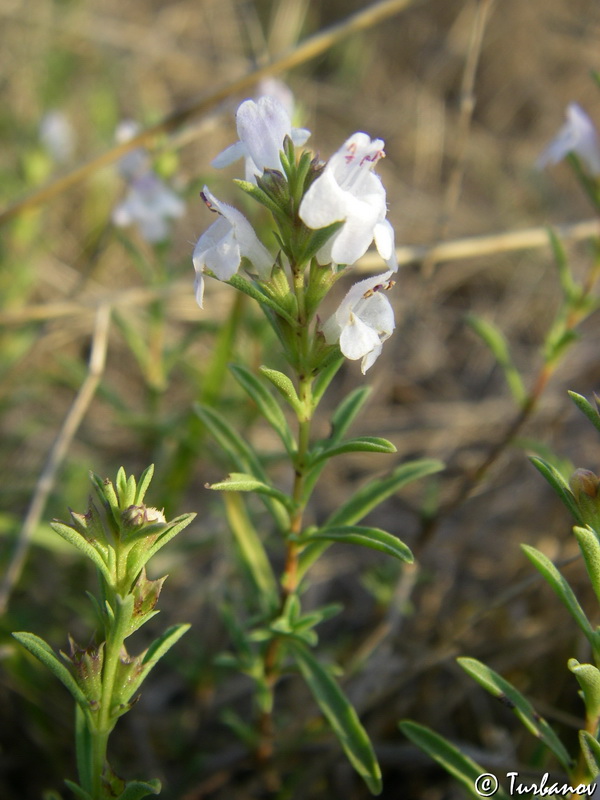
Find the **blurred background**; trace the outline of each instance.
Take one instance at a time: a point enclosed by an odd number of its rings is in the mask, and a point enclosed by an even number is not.
[[[94,624],[84,592],[94,575],[49,529],[47,520],[86,509],[90,470],[112,478],[120,465],[136,474],[153,461],[157,472],[148,500],[172,515],[197,510],[199,518],[155,565],[156,575],[169,573],[159,623],[192,622],[193,629],[152,675],[136,708],[116,729],[113,761],[126,776],[160,776],[165,799],[257,798],[261,789],[244,748],[222,721],[225,709],[251,713],[247,680],[214,667],[214,656],[229,645],[219,611],[224,601],[243,607],[245,594],[218,498],[203,488],[228,470],[190,409],[197,400],[220,405],[278,468],[272,440],[225,369],[233,357],[255,368],[274,350],[271,335],[259,318],[224,285],[209,279],[203,312],[194,304],[191,254],[195,241],[212,220],[198,194],[206,182],[220,199],[251,210],[231,181],[240,168],[216,171],[209,162],[236,137],[233,112],[254,89],[230,97],[149,143],[155,171],[186,203],[166,242],[153,246],[134,228],[116,228],[109,220],[128,189],[113,164],[6,222],[0,235],[0,570],[6,575],[28,511],[32,537],[21,572],[13,582],[0,630],[0,796],[5,800],[36,798],[75,774],[70,700],[54,678],[11,644],[10,630],[32,630],[65,650],[68,632],[85,642]],[[496,252],[448,260],[421,257],[402,267],[392,297],[398,327],[366,379],[375,389],[358,427],[363,434],[389,437],[399,451],[393,456],[339,458],[316,493],[311,514],[320,520],[368,476],[415,456],[441,458],[448,470],[388,501],[371,522],[399,535],[418,554],[419,570],[406,571],[375,554],[340,548],[331,551],[315,572],[310,602],[343,602],[346,611],[322,627],[321,654],[345,668],[344,687],[358,708],[383,766],[385,798],[439,800],[463,796],[448,778],[399,734],[397,720],[410,717],[449,737],[493,771],[543,770],[536,744],[509,714],[463,674],[453,659],[462,654],[480,658],[517,685],[574,748],[582,708],[566,658],[587,654],[566,613],[520,552],[523,541],[561,561],[585,608],[594,608],[566,510],[528,461],[527,452],[552,453],[565,470],[600,467],[599,443],[566,394],[568,388],[590,397],[600,382],[597,314],[589,316],[514,443],[499,450],[482,482],[473,478],[519,414],[494,357],[465,320],[474,312],[503,331],[528,390],[541,372],[543,340],[562,302],[555,259],[548,245]],[[565,107],[573,100],[600,122],[600,93],[591,73],[599,68],[600,6],[593,0],[421,0],[367,30],[342,38],[321,55],[277,76],[294,91],[297,122],[313,131],[308,145],[326,159],[357,129],[386,140],[386,159],[379,164],[399,247],[592,220],[595,212],[566,164],[538,172],[534,162],[563,123]],[[369,4],[361,0],[144,0],[0,0],[0,195],[3,208],[113,146],[118,123],[132,119],[143,129],[294,47],[298,42]],[[368,794],[329,736],[302,737],[298,731],[318,727],[318,716],[299,680],[281,682],[281,770],[290,777],[289,798],[364,798]],[[101,304],[113,307],[105,345],[106,367],[49,485],[39,486],[50,452],[85,381]],[[572,271],[582,281],[598,259],[593,241],[585,239],[564,244]],[[325,402],[324,413],[364,379],[355,363],[346,363]],[[58,148],[47,135],[49,115],[58,113],[64,130]],[[445,509],[431,524],[422,522],[438,502]],[[265,529],[276,562],[280,546]]]

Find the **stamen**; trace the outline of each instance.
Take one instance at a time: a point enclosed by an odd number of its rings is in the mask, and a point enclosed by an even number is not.
[[[219,213],[217,208],[215,207],[207,197],[204,192],[200,191],[200,196],[203,201],[209,210],[214,213]]]

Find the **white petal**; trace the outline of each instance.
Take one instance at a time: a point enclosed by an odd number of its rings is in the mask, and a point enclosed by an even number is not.
[[[200,308],[203,308],[204,282],[203,273],[201,272],[196,273],[194,286],[195,298]]]
[[[302,220],[309,228],[316,229],[322,228],[335,222],[346,219],[347,213],[346,204],[347,196],[339,186],[332,172],[326,168],[324,172],[312,183],[301,202],[299,210],[299,215]]]
[[[339,307],[336,313],[336,318],[341,325],[344,325],[350,312],[359,302],[364,297],[365,293],[369,293],[377,287],[385,285],[393,274],[392,270],[388,272],[370,277],[362,280],[354,284],[347,293]]]
[[[298,128],[292,128],[291,133],[291,137],[292,141],[295,146],[301,146],[305,144],[308,139],[311,135],[311,133],[308,129]]]
[[[389,338],[395,327],[395,323],[393,309],[386,295],[381,291],[376,291],[374,294],[362,299],[355,305],[354,310],[355,315],[361,319],[367,325],[377,332],[380,337]]]
[[[339,342],[341,331],[342,333],[342,327],[339,323],[335,315],[333,315],[324,323],[321,330],[325,338],[326,343],[331,345]]]
[[[380,345],[380,340],[378,334],[355,315],[351,314],[348,324],[345,325],[340,336],[340,348],[343,354],[351,360],[356,360],[362,358],[367,354]]]
[[[337,264],[352,264],[365,254],[373,239],[373,233],[376,217],[372,209],[366,205],[362,215],[353,214],[347,217],[343,227],[333,236],[331,252],[332,260]]]
[[[279,152],[282,150],[284,137],[291,134],[291,121],[285,109],[274,97],[260,97],[257,103],[251,100],[244,101],[240,106],[236,116],[238,133],[249,155],[261,171],[266,168],[281,169]]]
[[[381,343],[375,347],[374,347],[372,351],[364,356],[361,363],[361,371],[364,375],[368,369],[372,366],[381,353],[382,349]]]
[[[376,224],[374,230],[374,238],[377,250],[388,266],[394,271],[398,271],[398,263],[395,250],[395,237],[393,228],[390,222],[386,219]]]
[[[223,168],[235,162],[241,158],[246,154],[246,149],[244,144],[238,141],[226,148],[212,160],[211,165],[216,168]]]

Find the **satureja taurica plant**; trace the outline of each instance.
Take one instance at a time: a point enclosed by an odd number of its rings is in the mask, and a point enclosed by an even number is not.
[[[255,608],[243,621],[236,614],[226,614],[236,651],[224,655],[220,660],[252,677],[255,687],[256,721],[250,726],[239,719],[234,723],[252,745],[261,763],[268,765],[272,783],[278,781],[273,765],[275,733],[274,690],[282,671],[299,670],[354,767],[374,794],[381,790],[381,773],[371,744],[353,708],[331,673],[312,652],[319,640],[314,628],[338,609],[330,607],[303,610],[302,593],[310,581],[309,569],[332,543],[345,542],[376,549],[407,562],[413,560],[409,548],[392,533],[360,523],[373,508],[410,481],[442,468],[438,461],[424,460],[401,464],[389,476],[370,481],[317,524],[306,515],[311,495],[329,459],[347,452],[395,453],[395,446],[385,439],[367,436],[348,438],[345,434],[367,398],[368,389],[362,386],[344,398],[332,415],[330,436],[315,440],[311,422],[325,392],[345,358],[360,361],[363,374],[373,365],[394,328],[394,313],[388,297],[397,269],[393,229],[386,217],[386,192],[374,168],[384,155],[384,142],[361,132],[354,133],[325,164],[301,148],[310,132],[293,127],[286,109],[273,96],[242,102],[236,117],[239,140],[218,156],[213,163],[220,168],[241,158],[245,159],[245,180],[235,180],[238,187],[270,212],[278,251],[272,254],[260,241],[251,223],[236,209],[218,199],[205,187],[202,198],[218,219],[199,237],[193,254],[197,302],[203,306],[206,275],[225,281],[255,300],[275,332],[288,370],[284,372],[264,364],[257,374],[237,363],[230,369],[279,438],[293,478],[288,492],[274,483],[255,448],[215,408],[198,407],[198,414],[228,455],[235,471],[209,488],[223,492],[228,520],[254,588]],[[322,315],[321,302],[374,241],[387,270],[358,281],[349,289],[332,315]],[[240,493],[256,493],[262,500],[284,547],[283,568],[278,576]]]

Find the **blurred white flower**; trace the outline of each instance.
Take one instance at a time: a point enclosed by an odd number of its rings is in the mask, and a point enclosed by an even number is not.
[[[386,218],[386,193],[379,177],[371,171],[378,160],[384,156],[384,142],[380,139],[371,140],[367,133],[357,132],[330,158],[322,174],[313,182],[304,196],[299,209],[299,216],[309,228],[320,229],[338,221],[346,222],[317,254],[319,263],[352,264],[365,253],[373,240],[381,256],[392,270],[397,270],[393,227]]]
[[[322,330],[328,344],[339,342],[341,352],[350,360],[362,359],[361,370],[364,375],[381,353],[383,342],[391,336],[395,326],[393,309],[388,299],[383,292],[391,287],[390,278],[395,272],[391,271],[362,280],[353,285],[334,314],[325,324]]]
[[[60,164],[67,163],[73,158],[75,147],[75,134],[72,126],[65,114],[57,110],[53,110],[46,113],[40,122],[39,135],[41,143],[53,159],[55,161]]]
[[[224,150],[212,161],[212,165],[218,168],[225,167],[243,157],[246,161],[246,180],[255,181],[255,175],[261,175],[266,168],[281,170],[280,151],[282,151],[284,138],[289,135],[295,145],[303,145],[311,134],[308,130],[293,128],[289,115],[285,108],[275,97],[265,96],[259,98],[257,102],[247,99],[239,106],[236,116],[237,129],[240,140]]]
[[[567,120],[549,146],[543,152],[536,162],[537,167],[541,169],[550,164],[555,164],[564,159],[569,153],[573,153],[578,157],[589,174],[593,176],[600,176],[600,144],[595,126],[584,110],[577,103],[572,103],[567,107],[566,116]]]
[[[126,227],[136,223],[141,236],[150,243],[156,243],[162,241],[168,237],[170,229],[170,221],[182,216],[185,211],[185,205],[179,196],[152,172],[150,171],[145,174],[133,180],[124,201],[115,207],[112,216],[113,223],[120,227]]]
[[[121,177],[127,181],[131,181],[142,176],[151,171],[151,162],[150,157],[146,149],[140,147],[130,151],[120,158],[117,164],[117,168]],[[115,132],[115,141],[119,144],[125,143],[135,137],[141,130],[139,124],[131,120],[125,120],[119,123]]]
[[[150,156],[144,148],[136,148],[128,153],[119,160],[117,167],[120,174],[129,186],[125,200],[115,207],[112,214],[113,223],[122,228],[136,223],[141,236],[148,242],[154,244],[164,240],[169,236],[171,220],[181,217],[185,211],[185,205],[181,198],[160,179],[152,169]],[[122,121],[117,128],[115,138],[118,143],[127,142],[140,131],[138,124],[132,121]]]
[[[218,280],[227,281],[238,271],[242,258],[248,258],[260,278],[269,279],[274,261],[272,256],[260,242],[248,220],[236,209],[220,201],[205,186],[202,195],[208,207],[219,215],[216,221],[200,236],[193,253],[193,262],[196,273],[195,291],[198,304],[202,308],[204,288],[203,274],[209,269]]]

